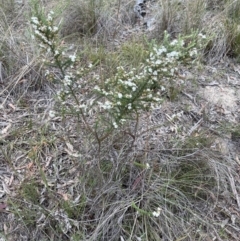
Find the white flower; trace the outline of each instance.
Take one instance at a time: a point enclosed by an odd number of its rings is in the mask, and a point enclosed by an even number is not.
[[[161,86],[161,91],[165,91],[166,90],[164,86]]]
[[[132,88],[133,93],[135,90],[136,92],[136,87],[134,85]]]
[[[121,66],[119,66],[118,65],[117,70],[123,70],[125,69]]]
[[[63,83],[66,87],[67,86],[71,85],[72,82],[71,77],[70,75],[65,75],[64,80],[63,78]]]
[[[47,18],[48,21],[52,21],[52,16],[50,15],[48,15]]]
[[[49,46],[53,45],[52,44],[52,42],[50,41],[46,41]]]
[[[194,48],[189,52],[190,57],[192,57],[197,55],[197,50],[198,49]]]
[[[117,123],[115,122],[113,122],[113,125],[116,130],[118,127]]]
[[[122,84],[125,83],[121,80],[123,79],[118,79],[118,82]],[[107,78],[106,83],[109,83],[111,81],[108,79]]]
[[[152,94],[149,94],[148,97],[150,99],[153,97]]]
[[[100,78],[100,76],[96,74],[95,73],[94,78],[97,80],[101,79]]]
[[[206,35],[204,35],[201,33],[200,33],[197,35],[203,39],[206,39]]]
[[[76,58],[76,55],[74,53],[73,55],[69,55],[69,59],[73,62],[75,62]]]
[[[122,94],[120,93],[118,93],[118,98],[122,99],[120,98],[122,98]]]
[[[41,32],[40,34],[39,30],[36,29],[35,32],[36,35],[41,36]]]
[[[49,70],[46,70],[45,75],[46,76],[48,76],[50,74]]]
[[[107,91],[103,90],[101,90],[103,95],[108,96],[109,94]]]
[[[157,97],[154,97],[153,100],[157,102],[161,101],[161,99]]]
[[[157,211],[152,212],[152,215],[155,217],[159,217],[161,210],[160,206],[159,208],[158,206]]]
[[[112,103],[108,101],[107,101],[103,104],[101,104],[103,109],[107,110],[105,109],[111,109],[112,107]]]
[[[157,65],[161,64],[162,62],[162,61],[158,59],[155,63]]]
[[[131,82],[131,80],[129,80],[122,83],[124,83],[124,84],[130,87],[135,86],[136,86],[135,83]]]
[[[54,54],[54,56],[55,56],[59,55],[59,51],[57,49]]]
[[[167,57],[169,58],[174,57],[178,57],[179,55],[180,54],[176,51],[171,51],[173,52],[167,53]]]
[[[40,30],[44,32],[44,30],[45,32],[47,28],[44,24],[44,26],[39,27]]]
[[[146,163],[146,169],[150,169],[150,167],[149,163]]]
[[[94,90],[98,91],[102,91],[101,90],[99,86],[95,86],[94,89]]]
[[[181,40],[180,43],[181,46],[185,46],[183,45],[185,44],[183,40]]]
[[[50,11],[47,16],[47,20],[50,21],[52,21],[53,20],[52,15],[55,13],[52,11]]]
[[[162,53],[167,52],[167,50],[163,45],[162,47],[158,49],[155,51],[157,55],[161,55]]]
[[[169,44],[172,46],[176,45],[178,42],[178,41],[179,40],[175,39]]]
[[[58,27],[54,26],[53,28],[53,32],[56,33],[58,31]]]
[[[31,20],[32,24],[38,25],[39,23],[38,18],[33,16],[32,18],[31,16]]]
[[[150,67],[149,66],[148,70],[151,74],[152,71],[152,68]]]
[[[56,113],[55,112],[55,111],[50,110],[49,112],[49,116],[50,118],[54,118]]]

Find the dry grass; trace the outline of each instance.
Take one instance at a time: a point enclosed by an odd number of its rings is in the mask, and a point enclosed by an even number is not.
[[[105,123],[98,123],[94,126],[95,112],[89,112],[84,121],[79,121],[77,116],[63,114],[59,108],[55,117],[50,117],[49,113],[56,105],[55,95],[60,86],[45,79],[42,59],[50,56],[42,56],[37,43],[31,38],[30,27],[26,22],[32,8],[27,2],[16,11],[16,5],[0,1],[0,99],[1,103],[0,126],[0,202],[8,206],[6,210],[0,204],[0,240],[57,240],[120,241],[184,240],[189,241],[204,240],[238,240],[240,225],[239,211],[240,207],[239,173],[239,126],[229,120],[210,103],[206,104],[196,93],[200,86],[197,80],[204,75],[204,69],[209,74],[208,66],[201,66],[202,69],[179,66],[180,72],[192,71],[194,78],[179,77],[184,79],[184,84],[171,84],[175,94],[173,99],[168,92],[162,106],[151,111],[142,113],[136,121],[127,121],[123,127],[107,134],[103,140],[96,139],[96,133],[103,137],[106,131]],[[78,67],[92,61],[95,65],[93,71],[101,75],[101,82],[115,74],[117,66],[123,66],[127,69],[138,68],[147,56],[150,39],[161,42],[163,30],[168,30],[173,38],[179,34],[187,34],[194,30],[198,30],[209,37],[209,42],[205,50],[205,64],[216,63],[228,55],[235,56],[239,53],[239,14],[236,10],[240,5],[239,1],[207,1],[203,0],[178,2],[179,1],[148,1],[149,10],[156,9],[151,13],[156,18],[155,27],[149,33],[138,26],[131,11],[134,1],[117,1],[91,0],[89,1],[74,1],[65,5],[63,10],[53,1],[48,4],[57,10],[57,20],[61,28],[60,37],[70,54],[77,46],[81,54]],[[216,141],[218,137],[231,142],[229,150],[224,154]],[[94,85],[90,73],[79,96],[87,93]],[[159,217],[154,217],[152,213],[160,208]],[[66,100],[66,105],[71,105],[70,101]]]
[[[136,22],[135,15],[131,9],[133,9],[134,1],[121,3],[120,1],[114,1],[110,2],[105,0],[91,0],[87,2],[85,1],[71,1],[66,7],[63,13],[62,26],[61,32],[62,36],[69,39],[79,37],[81,38],[94,36],[94,39],[100,42],[109,43],[108,41],[114,38],[127,26],[133,26]],[[88,37],[88,42],[90,39]]]
[[[29,31],[28,23],[26,17],[28,13],[28,9],[23,7],[19,7],[16,3],[11,5],[10,4],[6,6],[3,4],[0,10],[3,14],[1,16],[0,35],[1,33],[0,42],[0,80],[4,87],[1,91],[1,93],[8,93],[8,95],[15,94],[22,95],[26,94],[27,90],[30,89],[35,90],[41,88],[44,78],[41,73],[41,68],[42,64],[38,61],[39,51],[35,47]],[[12,11],[9,10],[10,6]]]

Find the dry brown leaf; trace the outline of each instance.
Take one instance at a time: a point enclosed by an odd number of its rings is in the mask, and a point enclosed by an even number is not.
[[[5,222],[3,226],[4,232],[6,234],[7,234],[9,229],[7,225],[6,224]]]
[[[28,81],[27,79],[22,79],[18,82],[20,83],[24,83]]]
[[[46,159],[45,169],[46,168],[50,165],[50,164],[52,160],[52,157],[50,156],[49,155]]]
[[[68,142],[66,142],[66,144],[70,152],[73,152],[73,146]]]
[[[31,170],[34,164],[33,162],[29,162],[31,163],[27,164],[27,169],[30,170]]]
[[[8,184],[10,187],[12,183],[14,179],[14,178],[13,174],[10,178],[9,182],[8,183]]]
[[[11,107],[15,112],[16,108],[13,104],[9,103],[9,107]]]
[[[5,128],[1,130],[1,134],[6,134],[11,127],[12,125],[10,122]]]
[[[235,159],[236,161],[239,165],[240,167],[240,161],[237,155],[236,155]]]
[[[69,199],[69,198],[68,194],[60,192],[56,192],[62,196],[64,201],[68,201]]]

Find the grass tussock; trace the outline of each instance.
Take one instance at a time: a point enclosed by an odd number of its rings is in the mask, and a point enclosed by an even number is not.
[[[4,240],[24,240],[121,241],[220,240],[238,240],[239,217],[229,211],[236,212],[240,206],[238,183],[239,174],[238,151],[240,127],[235,121],[227,119],[237,115],[231,112],[230,117],[218,106],[203,102],[196,89],[202,88],[198,81],[206,64],[216,63],[227,56],[234,57],[239,55],[239,11],[240,5],[238,1],[147,1],[147,16],[139,21],[133,11],[134,1],[81,0],[68,2],[26,2],[22,5],[0,0],[0,43],[0,91],[1,95],[0,164],[1,177],[0,183],[0,237]],[[219,147],[220,140],[224,145],[226,138],[231,144],[230,149],[224,152]],[[187,72],[193,73],[188,77]]]
[[[29,14],[28,9],[23,6],[13,3],[8,2],[0,5],[0,11],[4,14],[1,14],[0,36],[0,81],[6,87],[1,91],[3,92],[11,94],[25,95],[28,89],[36,90],[42,87],[44,81],[44,77],[41,70],[42,66],[38,59],[39,54],[38,50],[34,46],[34,42],[31,38],[31,34],[28,27],[28,19],[26,16]]]
[[[122,3],[118,1],[109,2],[105,0],[91,0],[87,2],[85,1],[72,1],[67,4],[64,9],[62,17],[61,30],[61,35],[67,39],[89,37],[94,36],[94,39],[99,42],[103,42],[105,43],[119,34],[119,30],[123,29],[124,25],[133,26],[136,22],[135,15],[132,10],[134,5],[133,2],[126,2]]]

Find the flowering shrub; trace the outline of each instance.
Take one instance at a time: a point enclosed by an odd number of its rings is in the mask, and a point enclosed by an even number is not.
[[[165,32],[164,40],[162,45],[153,44],[149,52],[149,57],[146,62],[141,64],[140,70],[133,69],[129,71],[121,66],[117,68],[117,73],[112,77],[105,80],[103,84],[97,84],[94,88],[92,94],[95,94],[95,99],[87,104],[85,96],[81,96],[77,95],[82,85],[85,74],[89,72],[92,66],[81,68],[81,71],[73,71],[73,66],[76,62],[76,54],[66,56],[62,48],[59,43],[57,35],[59,27],[55,27],[53,21],[53,14],[52,10],[45,19],[40,13],[31,18],[31,22],[35,36],[39,39],[41,48],[47,53],[52,53],[48,64],[53,67],[59,69],[60,74],[56,75],[47,70],[46,75],[51,77],[61,83],[61,89],[58,93],[58,98],[66,109],[65,102],[67,98],[71,98],[75,104],[71,105],[70,112],[84,115],[84,113],[95,107],[101,111],[101,115],[105,116],[111,128],[117,128],[128,119],[134,119],[139,112],[151,108],[155,104],[159,105],[163,98],[163,93],[168,87],[169,82],[178,79],[178,65],[181,63],[188,63],[193,61],[198,55],[198,49],[202,46],[205,36],[200,34],[199,36],[193,35],[184,38],[180,37],[171,41],[169,39],[169,35]]]
[[[73,71],[74,66],[77,61],[77,57],[76,52],[67,56],[65,52],[58,39],[58,27],[54,26],[54,12],[51,10],[45,19],[44,15],[36,11],[36,16],[31,18],[31,25],[34,31],[34,36],[40,41],[39,45],[44,55],[43,59],[44,63],[48,68],[45,73],[45,75],[49,80],[53,80],[61,84],[61,89],[57,93],[57,97],[64,111],[64,113],[69,113],[67,112],[78,114],[82,108],[86,108],[86,106],[82,104],[82,101],[78,98],[76,94],[78,89],[82,87],[83,82],[80,82],[84,76],[88,73],[92,66],[90,65],[80,69]],[[75,104],[68,109],[65,101],[70,98],[73,98]],[[44,58],[47,54],[47,60]]]

